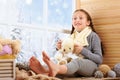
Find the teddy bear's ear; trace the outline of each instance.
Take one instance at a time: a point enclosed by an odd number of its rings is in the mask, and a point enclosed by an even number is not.
[[[64,53],[72,51],[74,47],[74,40],[72,38],[68,37],[69,38],[64,39],[61,45],[61,46],[62,51],[66,52]]]

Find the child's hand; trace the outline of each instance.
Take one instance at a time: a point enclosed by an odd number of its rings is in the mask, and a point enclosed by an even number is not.
[[[56,49],[58,50],[62,48],[61,47],[62,42],[63,41],[59,40],[56,45]]]
[[[75,44],[74,47],[73,53],[78,54],[80,54],[81,50],[82,52],[83,47],[77,44]]]

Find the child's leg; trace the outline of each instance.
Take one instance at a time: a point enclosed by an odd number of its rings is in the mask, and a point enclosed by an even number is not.
[[[52,62],[45,52],[41,53],[43,54],[43,58],[44,62],[48,65],[49,71],[49,76],[56,76],[56,74],[65,74],[67,71],[67,67],[64,65],[58,65]]]
[[[35,57],[31,57],[29,63],[30,61],[30,66],[29,64],[30,67],[35,73],[40,74],[48,74],[48,70],[44,67],[42,65]]]
[[[97,64],[94,63],[94,62],[87,59],[76,59],[67,64],[67,66],[68,70],[66,74],[75,74],[73,73],[78,72],[79,75],[86,76],[92,76],[95,71],[97,68]]]

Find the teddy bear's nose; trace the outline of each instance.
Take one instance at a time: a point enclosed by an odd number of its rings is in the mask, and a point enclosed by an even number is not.
[[[64,49],[63,51],[65,52],[67,50]]]

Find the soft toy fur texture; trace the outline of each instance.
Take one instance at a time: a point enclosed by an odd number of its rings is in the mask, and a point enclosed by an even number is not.
[[[57,59],[59,65],[60,63],[60,65],[69,63],[72,59],[79,58],[83,58],[83,55],[82,57],[75,54],[76,53],[73,54],[74,47],[75,41],[70,37],[68,37],[64,39],[61,45],[61,48],[55,56],[56,60]]]
[[[62,41],[61,48],[56,54],[54,57],[58,65],[59,63],[61,65],[66,64],[72,60],[72,58],[68,56],[68,53],[71,53],[73,51],[74,47],[74,42],[72,38],[66,38]]]
[[[66,53],[64,56],[60,53],[56,53],[55,58],[55,60],[53,57],[53,61],[60,65],[66,64],[70,62],[72,59],[69,55],[68,57]]]
[[[10,39],[0,38],[0,53],[2,50],[4,45],[9,45],[9,46],[12,50],[12,54],[9,54],[7,53],[3,55],[0,55],[0,59],[15,59],[18,53],[20,52],[21,48],[20,40],[14,40]]]
[[[112,70],[109,66],[105,64],[101,64],[98,69],[95,73],[95,75],[94,73],[95,77],[99,78],[106,77],[112,77],[112,78],[116,77],[116,75],[115,71]]]
[[[66,54],[73,52],[74,48],[74,40],[72,38],[68,37],[69,38],[64,39],[61,45],[61,49],[59,50],[63,55]]]
[[[61,79],[54,77],[50,77],[46,75],[41,74],[37,74],[32,71],[29,67],[28,64],[24,63],[23,64],[21,63],[17,63],[16,66],[17,66],[16,69],[16,80],[61,80]]]

